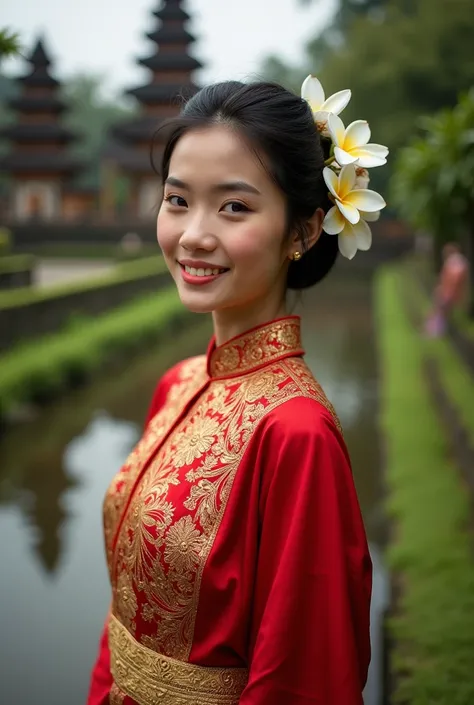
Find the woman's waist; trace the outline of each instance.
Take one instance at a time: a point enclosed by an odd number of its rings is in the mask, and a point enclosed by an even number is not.
[[[121,691],[141,705],[184,705],[237,705],[241,694],[245,687],[248,677],[247,668],[206,667],[175,659],[156,652],[140,643],[133,637],[125,626],[112,614],[109,623],[109,645],[111,657],[111,671],[115,682]]]

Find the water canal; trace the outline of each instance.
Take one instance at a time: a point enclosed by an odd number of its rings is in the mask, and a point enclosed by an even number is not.
[[[24,705],[32,703],[83,705],[98,637],[108,607],[109,591],[102,544],[101,503],[107,485],[137,439],[154,385],[161,373],[177,359],[204,351],[211,328],[204,320],[190,332],[140,356],[120,370],[86,388],[77,391],[6,432],[0,439],[0,634],[0,676],[4,701]],[[381,704],[379,620],[386,595],[384,575],[379,556],[384,532],[381,499],[380,460],[376,425],[377,409],[377,380],[371,309],[370,277],[349,277],[343,270],[312,292],[305,293],[296,310],[303,315],[303,337],[309,364],[339,413],[353,461],[354,474],[376,568],[373,607],[373,660],[365,697],[366,705]]]

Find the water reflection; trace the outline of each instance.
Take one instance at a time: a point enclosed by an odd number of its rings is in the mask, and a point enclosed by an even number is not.
[[[204,351],[210,330],[208,321],[142,357],[121,370],[43,411],[38,418],[5,434],[0,444],[0,533],[7,539],[0,543],[2,578],[0,586],[0,629],[10,637],[2,645],[0,675],[5,701],[18,703],[46,702],[50,705],[81,705],[84,701],[99,634],[109,601],[109,588],[102,540],[101,509],[105,489],[138,438],[153,388],[162,371],[178,358]],[[353,462],[354,474],[370,540],[376,570],[374,590],[374,658],[366,694],[366,705],[379,705],[378,618],[385,599],[385,579],[377,549],[382,537],[378,438],[375,422],[377,390],[368,281],[335,279],[303,298],[303,329],[307,360],[340,415]]]

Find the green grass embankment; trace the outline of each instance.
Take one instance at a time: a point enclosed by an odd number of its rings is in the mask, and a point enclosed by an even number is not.
[[[440,380],[451,404],[455,408],[460,420],[468,435],[471,443],[474,448],[474,378],[461,356],[457,353],[454,343],[447,335],[436,339],[420,338],[420,345],[425,356],[435,361]],[[417,282],[412,269],[409,266],[401,269],[400,273],[404,290],[409,296],[413,306],[417,309],[417,314],[420,320],[425,320],[431,307],[431,303],[425,291]],[[457,319],[462,321],[462,332],[469,335],[470,327],[474,327],[474,323],[460,312]]]
[[[40,338],[16,347],[7,353],[0,355],[0,417],[4,416],[20,402],[41,402],[49,399],[94,373],[105,364],[138,350],[144,345],[170,333],[174,325],[189,314],[182,306],[174,286],[157,294],[147,295],[113,311],[93,319],[83,319],[73,328]]]
[[[448,440],[433,404],[423,372],[424,341],[409,323],[400,298],[400,270],[389,268],[379,274],[376,286],[377,327],[381,360],[381,419],[386,451],[386,478],[388,490],[388,509],[393,526],[393,541],[387,555],[400,593],[390,625],[395,644],[392,655],[392,668],[395,678],[395,690],[392,702],[413,705],[469,705],[474,702],[474,565],[471,552],[472,538],[469,532],[469,498],[460,481],[458,470],[450,456]]]

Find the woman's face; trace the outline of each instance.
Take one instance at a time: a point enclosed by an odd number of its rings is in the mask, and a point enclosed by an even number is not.
[[[242,326],[259,324],[279,314],[284,297],[288,257],[295,248],[284,238],[286,213],[284,197],[256,156],[236,132],[225,126],[214,127],[190,131],[181,137],[173,152],[157,224],[158,240],[184,306],[195,312],[212,312],[240,320]]]

